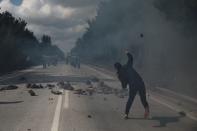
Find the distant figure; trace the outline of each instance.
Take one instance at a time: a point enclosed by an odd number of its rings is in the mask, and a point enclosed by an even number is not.
[[[80,58],[78,56],[76,59],[76,65],[79,70],[80,68]]]
[[[145,85],[142,78],[140,76],[133,67],[133,57],[129,52],[125,53],[127,54],[128,60],[127,64],[123,65],[122,65],[119,63],[118,62],[114,64],[115,68],[117,71],[118,78],[120,81],[123,89],[127,88],[127,85],[129,85],[129,97],[126,106],[125,113],[125,117],[123,118],[127,119],[129,118],[128,115],[134,99],[137,93],[139,93],[141,101],[145,109],[144,118],[147,118],[149,115],[149,107],[148,103],[146,99],[146,92]]]
[[[46,69],[46,63],[43,63],[43,69]]]

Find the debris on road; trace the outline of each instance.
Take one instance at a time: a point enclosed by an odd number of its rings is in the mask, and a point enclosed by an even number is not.
[[[28,93],[32,96],[38,96],[36,94],[33,90],[29,90]]]
[[[128,96],[129,94],[127,89],[120,89],[116,91],[115,95],[120,98],[124,98]]]
[[[50,98],[47,100],[51,101],[55,99],[54,98]]]
[[[83,95],[87,95],[92,96],[95,91],[95,89],[91,83],[92,82],[89,83],[88,81],[88,86],[86,86],[83,88],[79,88],[74,90],[74,94]]]
[[[55,85],[51,84],[47,84],[46,87],[48,87],[50,89],[55,88]]]
[[[103,81],[99,81],[99,83],[96,83],[98,84],[92,82],[88,80],[85,82],[85,86],[83,87],[84,86],[80,86],[80,88],[75,87],[78,88],[74,90],[74,94],[83,95],[87,95],[91,96],[95,93],[96,94],[100,94],[109,95],[113,94],[118,97],[121,98],[126,98],[124,97],[128,96],[128,90],[125,90],[114,88],[110,86]],[[106,98],[102,99],[105,101],[108,99]]]
[[[90,85],[86,90],[91,97],[95,91],[92,85]]]
[[[26,86],[27,88],[36,89],[43,89],[45,87],[40,84],[38,85],[36,84],[32,84],[28,83]]]
[[[185,117],[186,115],[187,114],[183,111],[179,111],[181,112],[178,112],[180,116]]]
[[[87,92],[85,90],[81,89],[76,89],[74,93],[74,94],[83,95],[87,95]]]
[[[2,87],[1,86],[0,91],[7,90],[13,90],[18,89],[18,86],[13,85],[9,85],[9,86]]]
[[[105,84],[105,82],[104,81],[100,81],[97,86],[96,91],[96,93],[101,94],[106,94],[104,95],[113,94],[116,96],[120,98],[126,98],[124,97],[128,96],[128,90],[124,90],[111,87],[109,85]]]
[[[67,83],[61,82],[60,81],[57,85],[61,88],[67,90],[74,90],[74,87],[69,83],[71,82],[65,82]]]
[[[52,94],[57,95],[62,95],[63,93],[63,92],[56,88],[53,88],[51,91]]]
[[[88,115],[88,118],[92,118],[92,116],[90,115]]]
[[[26,86],[26,88],[31,88],[31,84],[29,82]]]
[[[107,85],[102,81],[98,83],[97,91],[100,93],[107,94],[113,94],[114,93],[113,89],[114,90],[113,88]]]

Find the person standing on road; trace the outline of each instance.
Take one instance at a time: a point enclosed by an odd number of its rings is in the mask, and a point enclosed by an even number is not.
[[[140,75],[139,75],[133,67],[133,56],[128,52],[126,52],[128,59],[128,60],[127,64],[123,65],[122,65],[118,62],[114,64],[114,66],[117,71],[118,78],[120,81],[123,89],[126,89],[128,84],[129,86],[129,97],[126,106],[125,113],[125,117],[123,118],[127,119],[129,118],[128,115],[134,99],[137,93],[139,93],[141,102],[145,109],[144,118],[148,118],[149,114],[149,106],[146,97],[146,91],[144,82]]]

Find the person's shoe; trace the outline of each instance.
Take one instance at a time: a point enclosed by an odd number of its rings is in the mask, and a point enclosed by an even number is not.
[[[125,114],[124,117],[125,120],[129,119],[128,114]]]

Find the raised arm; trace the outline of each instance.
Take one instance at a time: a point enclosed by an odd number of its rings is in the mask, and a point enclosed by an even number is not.
[[[133,57],[131,53],[127,52],[126,53],[126,54],[128,58],[128,60],[126,66],[129,67],[133,67]]]

